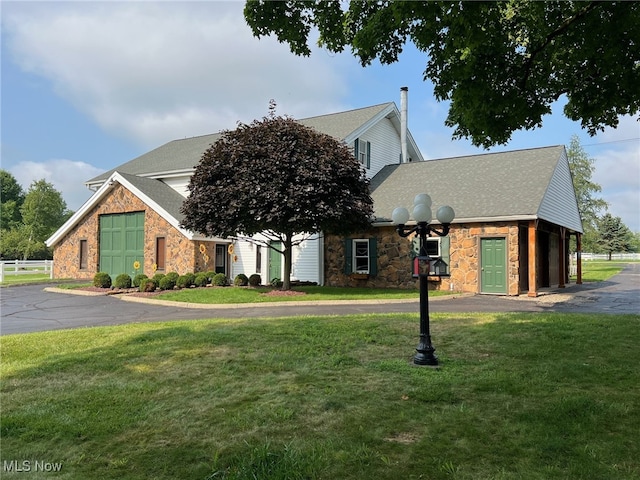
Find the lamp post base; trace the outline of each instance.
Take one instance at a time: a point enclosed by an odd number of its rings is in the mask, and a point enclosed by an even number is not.
[[[414,364],[419,365],[427,365],[434,366],[438,365],[438,359],[434,353],[435,349],[431,343],[430,337],[425,335],[421,335],[421,339],[420,343],[416,348],[416,353],[414,357]]]
[[[432,353],[428,353],[418,352],[414,357],[414,364],[423,366],[426,365],[431,366],[435,366],[439,365],[437,357]]]

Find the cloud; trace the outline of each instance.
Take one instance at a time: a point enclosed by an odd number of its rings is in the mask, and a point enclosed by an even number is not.
[[[348,91],[344,72],[337,69],[356,62],[328,56],[318,50],[309,58],[295,57],[288,47],[271,38],[255,39],[242,17],[242,2],[196,2],[178,3],[124,2],[120,3],[84,2],[56,3],[3,6],[3,27],[8,31],[9,47],[15,62],[25,70],[49,79],[58,94],[90,117],[105,130],[149,147],[177,138],[214,132],[226,128],[234,128],[237,121],[248,122],[267,115],[269,100],[273,98],[278,104],[278,113],[301,117],[341,110]]]
[[[83,185],[86,180],[100,174],[102,170],[84,162],[61,159],[53,159],[45,162],[22,161],[12,166],[8,170],[16,179],[26,193],[33,182],[43,179],[52,184],[57,191],[61,192],[68,208],[75,211],[93,194]]]

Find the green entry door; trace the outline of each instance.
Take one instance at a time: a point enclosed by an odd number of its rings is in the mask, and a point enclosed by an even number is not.
[[[282,255],[271,248],[269,250],[269,276],[268,280],[269,282],[275,278],[282,279]],[[282,250],[282,242],[271,242],[272,247],[278,250]]]
[[[135,213],[100,215],[100,271],[109,273],[113,278],[122,273],[126,273],[132,276],[135,275],[134,262],[138,261],[142,267],[144,256],[144,212],[133,212]],[[138,273],[143,273],[141,268]]]
[[[503,238],[483,238],[481,241],[481,284],[480,289],[482,293],[496,293],[507,294],[506,275],[506,248],[505,250],[506,240]]]

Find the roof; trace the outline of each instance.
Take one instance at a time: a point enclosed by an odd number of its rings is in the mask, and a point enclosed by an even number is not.
[[[186,237],[190,239],[201,238],[180,226],[183,216],[180,210],[184,200],[182,196],[172,188],[160,180],[141,177],[125,173],[113,172],[91,198],[78,210],[45,242],[47,246],[51,247],[63,239],[65,234],[78,224],[100,201],[110,193],[116,183],[126,188],[159,214]],[[225,241],[223,238],[218,241]]]
[[[128,174],[157,178],[179,175],[190,174],[199,163],[204,152],[221,137],[222,133],[215,133],[207,135],[174,140],[114,168],[87,181],[87,186],[99,186],[116,171]],[[393,101],[382,104],[336,113],[300,119],[298,122],[347,143],[351,142],[363,131],[380,119],[389,116],[395,123],[399,133],[399,113]],[[415,158],[421,159],[420,153],[410,134],[408,140],[415,153]]]
[[[456,213],[455,223],[485,222],[489,221],[542,219],[578,232],[583,232],[564,145],[459,157],[385,166],[371,181],[371,194],[374,201],[374,213],[377,222],[390,222],[392,210],[400,205],[412,211],[414,196],[419,193],[427,193],[432,197],[434,213],[441,205],[450,205]]]

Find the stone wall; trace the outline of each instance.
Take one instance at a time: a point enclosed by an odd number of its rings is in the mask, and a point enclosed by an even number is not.
[[[145,211],[144,238],[144,258],[139,272],[152,276],[154,272],[156,237],[166,237],[166,265],[165,272],[175,271],[181,274],[194,271],[196,265],[200,265],[201,255],[195,242],[191,241],[138,198],[122,186],[116,184],[113,189],[104,199],[82,218],[80,222],[54,247],[54,278],[92,279],[99,270],[99,215],[108,214],[138,212]],[[88,252],[87,269],[80,270],[80,243],[83,239],[87,240]]]
[[[351,235],[351,238],[377,238],[378,270],[376,276],[348,275],[344,272],[345,241],[343,237],[329,236],[325,237],[325,284],[332,286],[352,286],[412,289],[418,287],[419,281],[412,276],[411,240],[413,236],[405,238],[400,237],[393,227],[382,227]],[[490,224],[470,224],[452,225],[450,232],[450,277],[429,277],[429,289],[440,289],[479,293],[480,259],[480,237],[505,237],[507,246],[507,269],[508,295],[519,295],[519,269],[518,224],[513,222]]]

